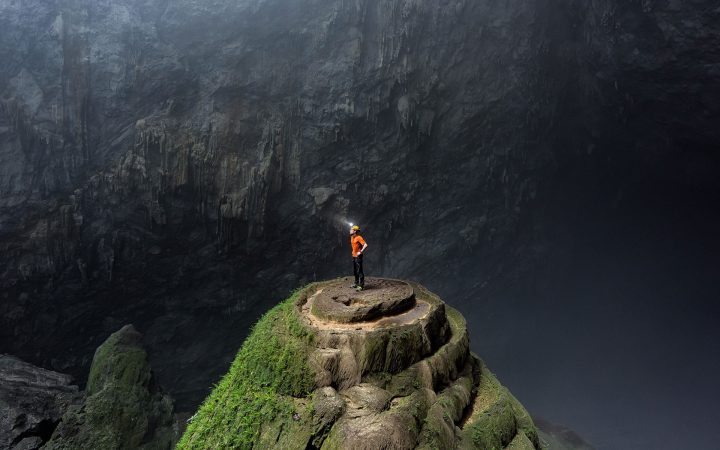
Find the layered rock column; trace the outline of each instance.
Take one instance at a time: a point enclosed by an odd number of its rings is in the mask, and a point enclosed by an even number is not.
[[[327,437],[315,433],[314,440],[323,449],[431,448],[528,449],[540,448],[536,430],[529,415],[516,399],[497,380],[478,357],[470,353],[466,322],[459,313],[420,285],[397,280],[370,278],[363,292],[351,290],[349,280],[343,279],[312,286],[300,297],[296,307],[303,323],[313,331],[315,349],[311,354],[311,365],[316,373],[315,410],[325,413],[326,417],[318,418],[315,430],[326,430]]]
[[[459,313],[420,285],[399,280],[367,278],[364,291],[355,292],[348,278],[310,284],[274,307],[259,320],[242,346],[229,371],[216,386],[192,419],[178,446],[179,450],[216,448],[324,450],[495,449],[535,450],[541,448],[536,429],[526,410],[497,380],[478,357],[470,353],[466,322]]]

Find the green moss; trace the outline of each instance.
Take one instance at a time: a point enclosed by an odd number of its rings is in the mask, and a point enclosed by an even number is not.
[[[535,446],[531,440],[521,431],[517,431],[519,432],[506,448],[506,450],[535,450]]]
[[[390,338],[387,345],[384,371],[392,373],[396,373],[421,359],[424,346],[423,341],[422,329],[417,325],[411,325],[393,330],[390,334]]]
[[[412,444],[424,449],[443,448],[502,449],[511,444],[519,449],[535,444],[537,434],[529,415],[477,358],[469,359],[469,345],[465,320],[455,309],[446,307],[447,321],[439,321],[438,345],[429,342],[421,327],[397,327],[366,335],[364,342],[357,337],[352,347],[365,383],[387,390],[393,398],[388,409],[380,413],[383,432],[372,438],[387,448],[405,448]],[[346,405],[333,389],[328,388],[322,397],[308,397],[315,384],[315,375],[308,363],[314,350],[313,333],[300,322],[295,306],[312,290],[325,284],[320,282],[299,292],[267,313],[255,326],[240,350],[227,375],[223,378],[203,404],[178,445],[178,449],[250,448],[284,448],[291,449],[320,448],[326,450],[363,446],[372,447],[371,442],[358,442],[358,423],[343,414]],[[425,352],[435,351],[420,363],[411,366]],[[461,417],[471,410],[470,418]],[[466,408],[472,400],[472,409]]]
[[[458,311],[448,306],[446,309],[447,319],[450,326],[450,340],[439,348],[434,354],[425,359],[427,362],[432,374],[433,385],[436,390],[448,385],[457,377],[459,371],[465,364],[468,354],[469,343],[465,319]]]
[[[253,448],[263,449],[264,448],[280,448],[286,450],[304,450],[314,433],[312,420],[312,416],[308,409],[308,406],[304,400],[294,399],[294,413],[289,415],[280,415],[272,422],[263,424],[259,438],[253,444]],[[293,414],[297,415],[293,419]]]
[[[153,381],[145,352],[141,346],[141,335],[131,326],[127,326],[109,337],[96,351],[91,368],[85,397],[82,405],[70,407],[52,437],[43,447],[49,450],[66,450],[84,448],[110,449],[129,448],[148,450],[169,449],[177,439],[176,433],[173,429],[173,401],[161,392]]]
[[[368,333],[361,351],[359,361],[362,373],[365,374],[377,371],[383,371],[385,365],[386,355],[386,350],[389,337],[387,333],[379,332]]]
[[[371,333],[366,336],[360,354],[359,362],[363,376],[376,372],[396,373],[421,359],[426,346],[423,340],[422,328],[418,325],[414,324]]]
[[[396,409],[408,413],[416,419],[415,428],[418,429],[421,424],[421,420],[426,414],[430,406],[430,402],[427,391],[423,390],[418,390],[405,397],[400,397],[396,399]]]
[[[419,370],[417,365],[415,365],[395,375],[390,378],[386,389],[395,397],[401,397],[409,395],[414,391],[421,389],[423,387],[420,378]]]
[[[431,406],[426,415],[422,429],[421,443],[425,446],[431,448],[454,448],[454,424],[451,418],[446,412],[442,405],[436,403]]]
[[[86,390],[87,395],[92,395],[100,391],[109,385],[124,387],[141,386],[146,386],[151,378],[151,373],[147,361],[147,355],[144,349],[134,342],[124,342],[128,339],[124,334],[114,333],[96,350],[90,370]]]
[[[513,411],[516,417],[518,429],[523,432],[526,437],[531,441],[534,447],[539,448],[541,447],[537,429],[534,424],[530,415],[520,402],[514,397],[510,391],[506,389],[507,394]]]
[[[343,450],[343,445],[344,437],[341,430],[341,427],[336,424],[336,425],[332,427],[329,434],[322,444],[321,450]]]
[[[421,442],[424,448],[456,448],[455,425],[460,419],[465,408],[470,400],[472,387],[472,380],[470,376],[463,376],[441,392],[430,407],[425,418],[422,431]]]
[[[470,427],[470,432],[473,444],[478,448],[490,450],[498,450],[503,448],[509,444],[517,432],[517,427],[514,414],[510,405],[506,398],[505,399],[493,404],[490,408],[478,415],[473,423]]]
[[[389,387],[395,376],[398,376],[385,372],[377,372],[366,375],[368,376],[363,377],[363,382],[367,383],[379,388],[388,390],[395,396],[399,395],[393,390]]]
[[[259,437],[263,424],[291,421],[296,408],[292,398],[308,395],[314,386],[314,373],[307,363],[314,336],[300,322],[295,311],[295,305],[304,290],[296,292],[288,299],[267,312],[256,324],[240,350],[229,371],[201,406],[178,445],[177,449],[231,448],[250,449]]]
[[[524,448],[528,440],[534,448],[541,448],[537,435],[537,431],[527,411],[497,379],[481,360],[475,359],[480,369],[479,382],[476,396],[473,403],[473,412],[462,432],[465,444],[471,443],[475,448],[492,449],[502,449],[509,445],[511,441],[515,442],[513,448]]]

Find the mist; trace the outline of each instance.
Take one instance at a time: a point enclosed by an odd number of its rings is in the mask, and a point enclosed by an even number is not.
[[[481,309],[466,309],[476,349],[525,402],[531,412],[556,422],[567,424],[598,448],[712,448],[718,437],[711,424],[719,394],[715,384],[720,368],[717,360],[718,340],[715,324],[718,314],[716,279],[720,266],[717,233],[717,197],[704,191],[657,180],[645,186],[627,185],[621,204],[608,204],[615,196],[589,195],[586,191],[560,199],[548,199],[545,217],[554,239],[547,256],[519,279],[491,295]],[[585,183],[575,180],[574,187]]]
[[[192,413],[224,373],[254,323],[268,309],[308,282],[352,274],[347,225],[359,224],[368,243],[365,274],[415,280],[431,289],[467,317],[473,349],[534,416],[569,427],[598,449],[716,448],[719,438],[715,408],[720,398],[718,275],[720,271],[720,11],[714,1],[463,1],[230,1],[0,1],[0,350],[41,367],[70,374],[83,386],[96,346],[128,322],[143,334],[153,369],[181,412]]]

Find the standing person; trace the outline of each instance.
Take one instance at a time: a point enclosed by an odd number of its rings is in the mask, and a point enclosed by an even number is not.
[[[355,288],[359,291],[363,290],[364,286],[363,257],[363,253],[368,245],[359,233],[361,227],[355,225],[350,228],[350,240],[352,253],[355,282],[351,287]]]

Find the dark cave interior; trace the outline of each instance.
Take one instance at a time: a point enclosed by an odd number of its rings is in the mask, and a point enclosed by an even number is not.
[[[129,322],[144,334],[153,368],[182,411],[193,411],[228,365],[253,323],[271,306],[308,281],[349,274],[344,219],[364,224],[369,244],[366,272],[420,281],[462,312],[468,320],[473,348],[534,415],[569,426],[600,449],[715,448],[720,436],[713,422],[720,392],[713,384],[720,378],[717,283],[720,264],[720,13],[713,1],[572,1],[454,2],[454,7],[398,6],[386,15],[380,2],[366,1],[360,12],[348,3],[285,10],[279,0],[228,3],[216,12],[193,0],[173,4],[123,0],[127,18],[103,3],[39,1],[0,6],[0,54],[6,62],[0,70],[0,351],[84,380],[94,349],[110,334]]]

